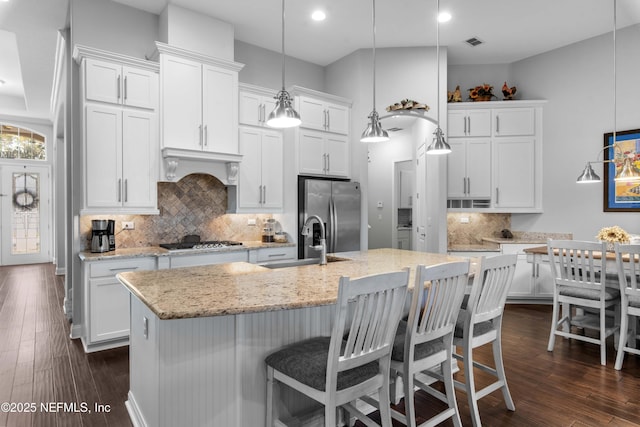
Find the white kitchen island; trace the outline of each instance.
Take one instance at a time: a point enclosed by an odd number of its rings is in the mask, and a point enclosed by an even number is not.
[[[131,291],[130,385],[127,406],[134,425],[154,427],[195,426],[264,426],[266,381],[265,356],[283,345],[309,337],[330,334],[340,275],[355,277],[410,268],[413,276],[417,264],[431,265],[461,259],[451,256],[390,249],[337,254],[350,260],[331,262],[327,266],[312,265],[272,269],[244,262],[156,271],[125,272],[117,277]],[[289,408],[299,408],[309,404],[295,397],[287,400]]]

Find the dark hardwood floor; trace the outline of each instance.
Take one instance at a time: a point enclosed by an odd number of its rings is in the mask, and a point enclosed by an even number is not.
[[[124,404],[128,390],[128,350],[124,348],[85,354],[79,340],[69,340],[69,324],[62,312],[63,296],[63,281],[49,264],[0,267],[0,403],[9,402],[17,412],[0,411],[0,426],[131,426]],[[609,342],[607,367],[600,366],[598,346],[557,338],[555,352],[546,351],[551,306],[527,305],[507,305],[503,330],[504,356],[508,381],[516,407],[515,413],[505,409],[500,392],[495,392],[480,401],[479,408],[485,426],[640,426],[640,358],[627,354],[622,372],[613,370],[614,355],[613,342]],[[442,403],[424,394],[418,394],[417,412],[427,417]],[[465,393],[458,391],[457,397],[464,425],[471,425]],[[491,361],[490,347],[476,351],[477,360]],[[101,413],[94,411],[94,404],[109,405],[109,411]],[[479,386],[487,382],[487,376],[477,375]],[[23,407],[34,403],[35,411],[25,412]]]

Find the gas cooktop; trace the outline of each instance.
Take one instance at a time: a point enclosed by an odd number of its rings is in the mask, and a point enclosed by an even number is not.
[[[192,242],[166,243],[162,243],[158,246],[170,250],[200,249],[204,249],[223,248],[231,246],[235,246],[242,245],[242,242],[233,241],[227,240],[222,240],[220,241],[214,241]]]

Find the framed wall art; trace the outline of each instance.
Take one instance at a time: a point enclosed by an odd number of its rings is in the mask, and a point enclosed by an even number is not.
[[[606,212],[640,212],[640,180],[628,182],[615,181],[616,173],[621,170],[625,161],[629,161],[636,168],[640,169],[640,129],[633,130],[621,131],[615,133],[615,146],[613,139],[613,132],[604,134],[604,191],[603,210]]]

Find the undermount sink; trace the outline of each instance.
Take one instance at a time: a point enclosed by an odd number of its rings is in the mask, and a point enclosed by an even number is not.
[[[303,266],[310,265],[319,264],[320,258],[306,258],[308,259],[284,260],[280,261],[276,261],[260,264],[258,265],[271,269],[275,269],[293,267]],[[331,256],[327,256],[327,263],[337,262],[342,261],[347,261],[350,259],[341,257]]]

